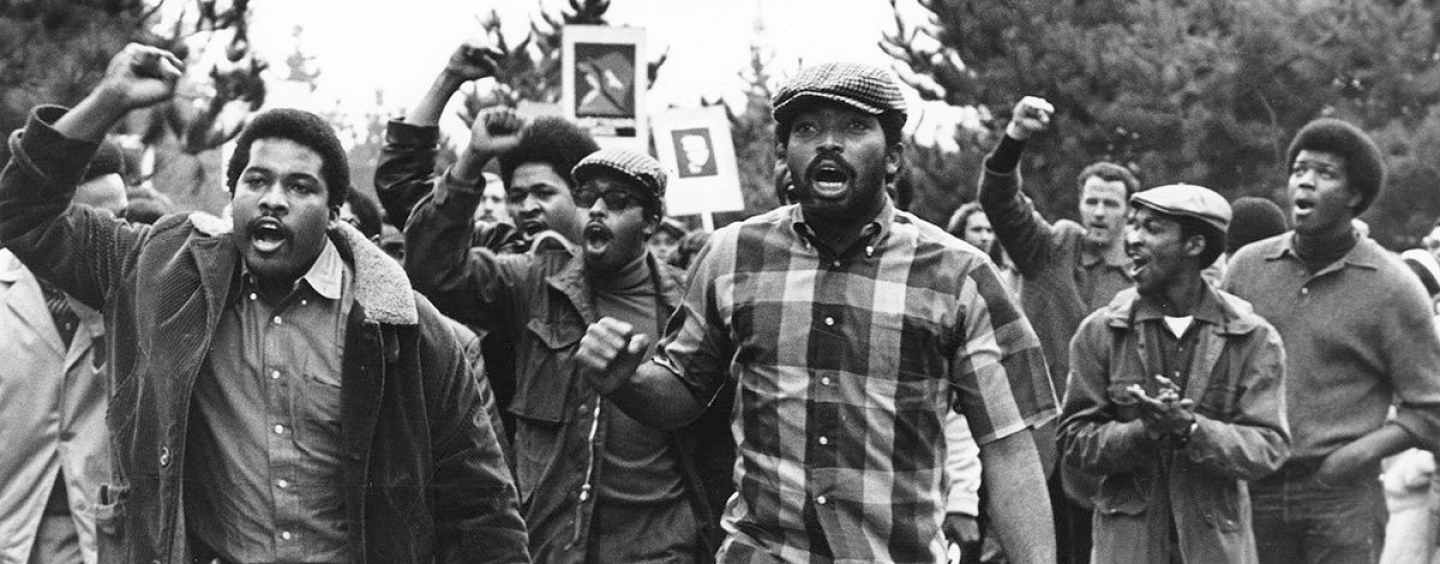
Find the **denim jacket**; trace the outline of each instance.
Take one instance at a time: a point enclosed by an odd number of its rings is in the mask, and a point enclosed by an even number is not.
[[[1285,415],[1284,354],[1279,334],[1244,301],[1206,285],[1206,298],[1219,319],[1203,319],[1198,310],[1194,322],[1198,333],[1183,397],[1196,401],[1196,427],[1184,444],[1148,437],[1128,387],[1138,383],[1152,396],[1159,392],[1153,375],[1160,373],[1158,343],[1148,342],[1137,315],[1140,299],[1133,288],[1120,293],[1106,308],[1096,311],[1084,321],[1071,344],[1071,372],[1059,430],[1062,462],[1102,478],[1095,502],[1093,561],[1112,563],[1169,562],[1165,552],[1170,518],[1178,529],[1178,547],[1187,562],[1256,562],[1247,483],[1278,469],[1288,456],[1290,439]]]
[[[469,218],[479,198],[479,187],[458,184],[446,173],[430,196],[418,201],[407,227],[407,267],[416,285],[448,315],[515,345],[515,394],[508,410],[516,417],[515,472],[536,562],[583,562],[596,498],[593,491],[600,478],[606,435],[599,394],[576,370],[574,355],[589,325],[598,320],[582,261],[558,236],[541,234],[530,253],[498,255],[484,248],[468,249],[473,225]],[[682,471],[681,477],[705,541],[712,544],[701,553],[713,554],[719,538],[718,508],[732,490],[733,442],[728,429],[728,404],[717,402],[717,407],[690,427],[671,434],[670,444]],[[682,273],[646,255],[661,304],[660,319],[668,319],[682,298]]]

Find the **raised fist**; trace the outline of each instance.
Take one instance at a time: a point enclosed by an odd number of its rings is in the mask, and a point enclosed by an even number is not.
[[[1006,134],[1013,138],[1020,140],[1027,139],[1030,135],[1048,128],[1055,107],[1042,98],[1031,96],[1025,96],[1013,107],[1011,120],[1006,129]]]
[[[177,82],[184,72],[185,63],[169,51],[132,42],[112,58],[97,89],[105,94],[118,105],[127,109],[134,109],[148,106],[173,98]]]
[[[490,47],[468,42],[459,46],[451,55],[445,68],[445,73],[463,81],[470,81],[492,76],[496,72],[499,53]]]
[[[488,159],[503,154],[518,145],[520,132],[526,123],[512,109],[502,108],[484,112],[472,122],[469,148],[480,156]]]

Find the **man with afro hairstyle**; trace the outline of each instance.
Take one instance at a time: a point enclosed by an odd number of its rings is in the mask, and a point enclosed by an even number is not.
[[[525,124],[511,112],[489,113],[474,118],[469,141],[462,149],[454,166],[437,176],[434,171],[438,152],[439,120],[447,101],[464,83],[493,75],[494,55],[485,48],[463,43],[453,53],[420,102],[401,119],[389,122],[374,182],[389,221],[403,228],[417,202],[441,183],[484,191],[483,169],[498,156],[500,174],[506,190],[507,211],[518,229],[486,230],[474,233],[472,242],[500,253],[525,252],[539,233],[552,230],[571,242],[579,236],[580,221],[570,192],[576,187],[569,172],[581,159],[600,148],[587,132],[571,121],[557,117],[542,117]]]
[[[400,267],[336,214],[350,188],[346,157],[332,128],[321,117],[294,109],[258,113],[241,134],[227,172],[233,213],[229,224],[207,215],[169,215],[152,226],[135,226],[85,206],[67,206],[100,137],[130,111],[171,100],[185,64],[167,51],[132,43],[112,59],[100,84],[74,108],[36,107],[23,131],[11,137],[12,160],[0,176],[0,238],[25,265],[81,303],[103,313],[110,375],[107,420],[114,469],[94,497],[99,562],[530,562],[513,483],[469,368],[448,327],[434,307],[411,290]]]
[[[1347,122],[1329,118],[1314,120],[1299,131],[1287,150],[1288,194],[1293,230],[1240,248],[1232,259],[1223,288],[1248,302],[1279,331],[1286,349],[1287,404],[1293,439],[1291,457],[1278,471],[1250,485],[1260,563],[1377,562],[1383,545],[1386,509],[1378,473],[1381,459],[1415,446],[1432,450],[1440,446],[1440,348],[1426,291],[1403,263],[1373,241],[1356,233],[1353,222],[1380,194],[1386,175],[1380,151],[1367,134]]]

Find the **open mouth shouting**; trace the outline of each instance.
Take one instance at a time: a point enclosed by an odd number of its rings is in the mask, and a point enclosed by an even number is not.
[[[815,194],[822,197],[833,198],[843,195],[849,188],[855,176],[853,169],[841,159],[835,158],[822,158],[814,160],[806,172],[808,183]]]
[[[1132,251],[1128,255],[1131,264],[1128,266],[1127,273],[1132,280],[1138,279],[1144,272],[1149,261],[1147,257]]]
[[[278,251],[290,238],[288,230],[277,218],[267,216],[258,218],[250,222],[247,227],[247,231],[252,248],[260,254],[269,254]]]
[[[547,229],[547,224],[542,220],[535,218],[527,218],[521,220],[519,223],[520,230],[528,236],[532,236]]]
[[[1315,202],[1307,197],[1298,197],[1293,200],[1292,205],[1292,213],[1295,223],[1299,223],[1311,214],[1315,206]]]
[[[587,254],[596,255],[604,253],[608,248],[614,239],[614,234],[604,224],[597,222],[590,222],[585,227],[582,234],[584,245],[584,249]]]

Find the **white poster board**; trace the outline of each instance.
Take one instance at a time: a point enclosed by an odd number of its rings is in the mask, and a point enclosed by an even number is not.
[[[671,109],[656,113],[653,117],[655,144],[659,160],[669,174],[666,203],[668,214],[673,216],[742,210],[744,205],[729,121],[722,105],[701,108]]]
[[[628,27],[566,25],[562,33],[562,107],[565,115],[589,131],[601,147],[617,147],[646,152],[648,128],[645,106],[645,95],[648,88],[648,65],[645,50],[645,28]]]

